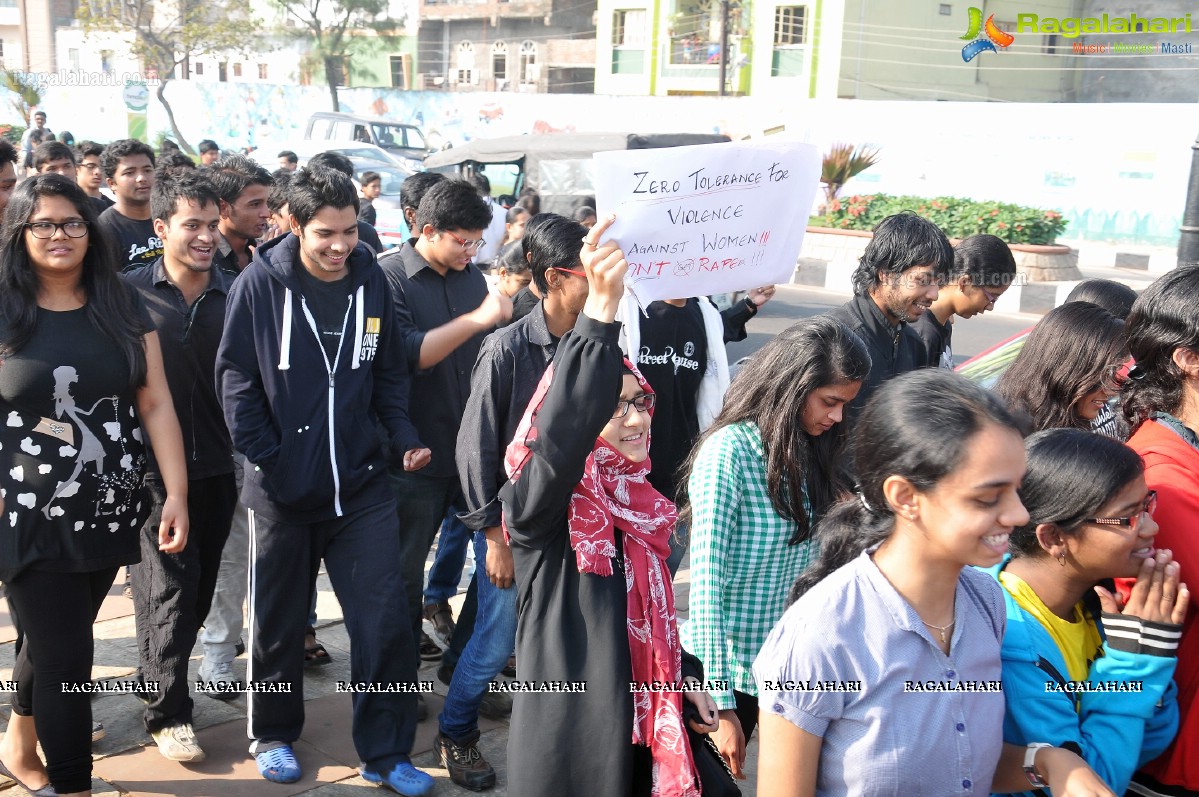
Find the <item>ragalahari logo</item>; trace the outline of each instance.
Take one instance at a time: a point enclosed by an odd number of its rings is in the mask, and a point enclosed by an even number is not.
[[[969,42],[962,49],[963,60],[968,63],[981,53],[985,51],[997,52],[997,48],[1006,48],[1015,40],[1012,35],[1001,30],[995,25],[993,14],[987,18],[984,26],[982,10],[975,7],[970,7],[967,33],[960,38]]]

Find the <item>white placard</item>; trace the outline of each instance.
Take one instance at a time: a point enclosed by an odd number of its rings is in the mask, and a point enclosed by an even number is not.
[[[596,153],[596,194],[599,216],[614,212],[617,218],[604,237],[618,241],[630,266],[625,281],[642,306],[651,301],[723,293],[791,281],[820,176],[821,156],[813,145],[789,142],[776,144],[734,142],[669,148]]]

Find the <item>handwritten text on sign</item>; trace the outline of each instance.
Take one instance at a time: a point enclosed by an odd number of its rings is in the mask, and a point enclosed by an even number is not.
[[[806,224],[819,181],[820,157],[814,146],[796,143],[765,144],[727,143],[658,149],[596,153],[596,195],[599,214],[615,213],[617,218],[606,236],[619,242],[630,265],[626,280],[641,304],[660,299],[681,298],[750,289],[757,286],[791,281]]]

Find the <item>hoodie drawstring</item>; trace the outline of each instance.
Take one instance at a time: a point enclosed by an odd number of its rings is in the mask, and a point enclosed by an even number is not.
[[[281,349],[278,370],[290,370],[290,354],[292,331],[293,305],[293,290],[287,289],[285,295],[283,311]]]
[[[354,355],[352,369],[358,369],[362,358],[362,346],[364,330],[364,289],[365,285],[360,285],[356,293],[355,328],[355,337],[353,349]]]

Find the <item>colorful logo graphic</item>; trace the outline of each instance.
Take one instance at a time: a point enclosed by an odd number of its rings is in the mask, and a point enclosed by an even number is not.
[[[966,34],[960,38],[969,42],[962,49],[963,60],[968,63],[981,53],[985,51],[997,52],[997,48],[1006,48],[1015,40],[1012,35],[1001,30],[994,24],[994,14],[987,18],[984,26],[982,10],[975,7],[970,7],[968,27]]]

